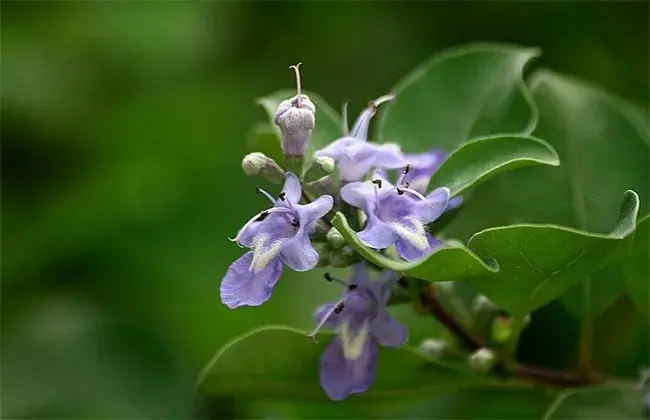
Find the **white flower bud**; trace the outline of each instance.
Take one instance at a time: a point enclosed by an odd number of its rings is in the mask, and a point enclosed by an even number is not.
[[[277,184],[282,184],[284,181],[284,172],[274,160],[262,153],[254,152],[245,156],[242,161],[242,168],[245,174],[251,176],[259,176]]]
[[[301,92],[300,74],[298,68],[300,64],[291,67],[296,71],[297,89],[297,95],[290,99],[281,102],[277,110],[274,115],[274,123],[279,127],[282,134],[282,148],[285,156],[303,157],[307,149],[308,140],[315,125],[315,116],[316,108],[307,95],[303,95]]]
[[[424,354],[438,359],[442,358],[448,354],[449,346],[445,341],[437,339],[426,339],[421,342],[419,346],[419,350]]]
[[[319,179],[330,174],[334,171],[335,167],[335,162],[333,158],[323,156],[315,158],[311,165],[308,169],[303,178],[304,182],[311,182]]]
[[[487,373],[493,368],[496,363],[496,356],[494,352],[486,348],[482,348],[472,353],[468,358],[468,363],[471,369],[477,372],[482,373]]]

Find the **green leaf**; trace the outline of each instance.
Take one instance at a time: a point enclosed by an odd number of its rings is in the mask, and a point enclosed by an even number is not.
[[[392,89],[398,100],[386,105],[380,121],[380,133],[383,140],[400,143],[408,151],[422,151],[433,146],[446,150],[452,150],[469,139],[494,134],[529,134],[534,129],[537,118],[536,110],[522,80],[523,69],[528,61],[540,53],[537,49],[495,44],[476,44],[443,51],[412,71]]]
[[[261,152],[275,160],[277,162],[282,162],[284,158],[277,136],[275,129],[269,123],[259,123],[252,128],[248,134],[246,149],[248,153],[257,152]]]
[[[642,394],[633,388],[613,387],[599,387],[593,388],[573,389],[567,390],[560,394],[542,418],[547,419],[583,419],[587,420],[606,419],[616,420],[633,419],[645,419]]]
[[[584,280],[575,284],[561,297],[561,301],[567,311],[577,318],[581,318],[588,314],[591,317],[596,317],[601,314],[619,298],[623,292],[625,287],[625,282],[621,272],[621,265],[615,265],[606,268],[590,276],[588,280]],[[589,290],[585,290],[585,282],[589,285]]]
[[[547,143],[542,140],[531,137],[519,136],[495,136],[476,139],[462,145],[447,158],[439,169],[434,173],[430,184],[434,187],[445,186],[451,190],[452,196],[456,196],[469,188],[485,181],[502,172],[530,165],[542,165],[559,166],[560,162],[556,152]]]
[[[493,301],[499,306],[515,315],[522,315],[535,309],[560,296],[574,284],[625,255],[629,250],[631,235],[634,230],[640,200],[634,191],[626,191],[616,226],[609,235],[586,232],[562,226],[548,225],[514,225],[488,229],[474,235],[468,243],[468,247],[483,258],[494,258],[500,264],[500,271],[484,278],[475,278],[469,279],[470,284]]]
[[[488,274],[498,271],[498,267],[494,261],[484,261],[461,244],[453,242],[446,244],[434,252],[424,260],[412,262],[400,261],[389,258],[374,250],[362,244],[355,231],[351,229],[344,215],[338,212],[331,222],[334,226],[355,249],[363,257],[370,262],[383,268],[398,272],[404,272],[408,276],[429,281],[447,281],[470,278]]]
[[[638,223],[632,247],[631,256],[624,261],[622,269],[628,293],[645,319],[650,321],[650,215],[646,215]]]
[[[304,94],[308,95],[316,107],[316,122],[309,141],[308,157],[313,151],[323,147],[342,136],[342,120],[340,116],[323,98],[316,94],[311,92],[303,91]],[[286,90],[280,90],[258,99],[257,103],[261,105],[266,111],[269,117],[270,124],[276,133],[278,139],[282,139],[279,129],[273,122],[273,116],[279,105],[282,101],[290,98],[296,95],[296,91]]]
[[[326,400],[327,396],[319,386],[319,358],[330,341],[323,336],[317,344],[306,336],[306,332],[284,326],[264,326],[235,339],[219,351],[204,370],[198,380],[199,389],[202,393],[221,395],[235,395],[239,398],[246,397],[258,399],[273,398],[289,398],[295,400]],[[431,358],[426,357],[407,347],[394,349],[380,348],[375,381],[369,391],[351,398],[375,399],[398,398],[410,396],[426,396],[460,387],[491,384],[489,380],[467,370],[460,371],[440,364]]]

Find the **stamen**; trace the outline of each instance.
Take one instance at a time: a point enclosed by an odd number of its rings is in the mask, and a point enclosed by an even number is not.
[[[346,287],[349,287],[348,283],[336,278],[332,277],[330,273],[328,272],[324,274],[326,281],[331,282],[335,282],[340,284]]]
[[[285,201],[286,192],[281,192],[278,196],[281,201]]]
[[[315,338],[316,335],[320,330],[323,326],[334,313],[339,314],[343,310],[344,306],[344,297],[333,306],[331,310],[326,313],[319,323],[307,336],[311,338],[314,342],[318,342]]]
[[[268,217],[270,213],[268,212],[270,211],[264,211],[260,213],[259,216],[255,221],[262,221]]]
[[[295,72],[296,77],[297,93],[297,107],[299,108],[301,105],[301,78],[300,74],[299,67],[302,63],[300,61],[298,64],[290,66],[289,68],[291,69],[293,68]]]
[[[405,192],[398,187],[396,187],[396,188],[398,195],[403,195],[404,193]]]
[[[397,188],[398,192],[400,195],[406,192],[415,196],[422,201],[425,201],[426,199],[422,194],[415,190],[414,190],[407,187],[405,188]],[[401,190],[401,194],[400,192]]]
[[[405,177],[409,173],[410,169],[410,164],[407,164],[399,178],[397,182],[397,185],[403,185]]]
[[[380,188],[382,187],[382,180],[380,179],[374,179],[376,180],[372,180],[371,182],[376,185],[377,185],[379,189]]]
[[[271,203],[275,205],[276,203],[276,201],[274,197],[266,191],[260,187],[256,185],[255,189],[257,194],[261,194],[267,197],[271,202]]]
[[[358,285],[356,284],[350,284],[348,287],[349,290],[353,290],[357,289]]]
[[[294,219],[291,223],[291,224],[294,228],[298,228],[300,227],[300,223],[299,222],[297,219]]]

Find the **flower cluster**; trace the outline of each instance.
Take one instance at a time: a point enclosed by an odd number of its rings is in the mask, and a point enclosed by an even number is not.
[[[397,144],[379,144],[368,141],[370,122],[380,106],[394,99],[394,95],[386,95],[370,102],[348,131],[344,107],[343,136],[306,157],[310,136],[315,127],[316,108],[308,96],[301,92],[299,68],[294,65],[297,81],[297,95],[280,103],[273,119],[281,134],[285,161],[283,166],[259,152],[245,157],[242,166],[246,174],[260,176],[271,182],[285,184],[277,197],[258,187],[257,192],[271,201],[271,207],[258,213],[245,223],[232,241],[249,250],[230,266],[221,283],[221,300],[229,308],[261,305],[270,298],[285,266],[295,271],[307,271],[319,266],[350,266],[353,274],[349,282],[328,278],[344,285],[344,291],[339,301],[321,306],[315,313],[317,326],[309,336],[313,337],[325,326],[336,333],[322,355],[320,365],[320,384],[331,400],[340,400],[368,389],[373,381],[379,346],[394,347],[404,344],[408,337],[407,329],[389,315],[386,305],[401,275],[388,271],[380,272],[378,280],[371,281],[371,267],[360,258],[330,223],[331,211],[341,211],[359,227],[358,238],[366,246],[379,250],[394,247],[400,258],[409,261],[425,258],[442,243],[428,232],[428,227],[446,211],[461,205],[460,198],[451,198],[449,189],[441,187],[428,192],[429,180],[446,156],[442,150],[432,150],[417,154],[405,154]],[[394,184],[389,171],[396,172]]]

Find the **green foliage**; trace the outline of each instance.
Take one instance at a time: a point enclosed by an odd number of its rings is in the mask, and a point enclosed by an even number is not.
[[[477,139],[463,144],[451,154],[434,174],[430,183],[431,188],[444,186],[450,189],[452,197],[458,195],[467,189],[486,181],[502,172],[526,166],[539,165],[559,166],[560,162],[556,152],[544,141],[530,137],[512,136],[496,136]]]
[[[640,420],[645,418],[643,405],[640,392],[632,387],[599,387],[583,389],[568,390],[559,395],[547,412],[543,415],[542,419],[591,419],[595,420],[600,419]]]
[[[322,334],[317,344],[306,336],[307,332],[284,326],[266,326],[234,339],[217,353],[200,376],[198,386],[202,392],[229,395],[245,396],[254,399],[263,399],[271,397],[288,397],[310,401],[322,401],[327,398],[319,387],[318,376],[319,357],[329,342],[329,334]],[[381,401],[389,398],[428,397],[462,387],[489,385],[491,381],[466,369],[452,368],[407,347],[396,349],[383,349],[378,359],[376,378],[371,390],[354,399]],[[263,351],[272,348],[282,351]]]
[[[521,78],[524,66],[540,52],[536,49],[494,44],[478,44],[451,49],[437,55],[411,72],[392,89],[399,99],[385,107],[380,125],[381,138],[386,141],[398,142],[408,151],[420,151],[435,147],[450,151],[470,139],[495,134],[531,134],[537,120],[537,112]]]
[[[646,215],[638,224],[630,257],[625,260],[623,264],[622,271],[629,294],[646,321],[650,322],[650,221],[650,216]]]

